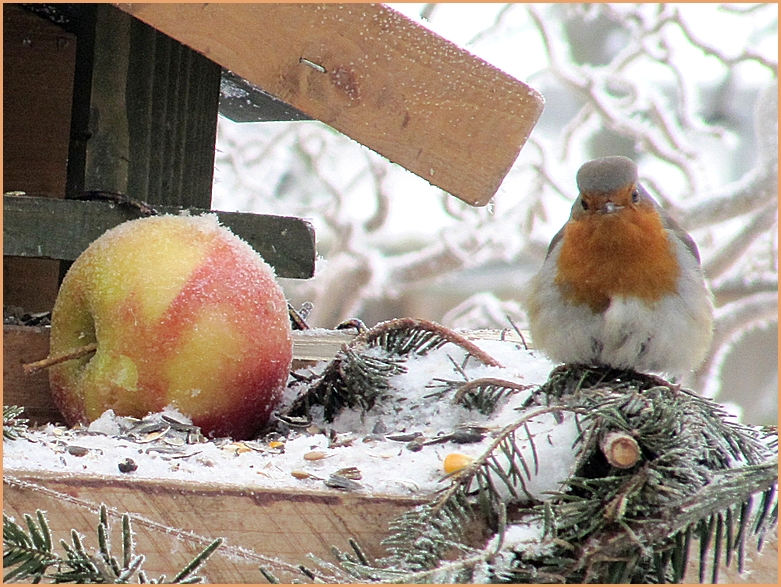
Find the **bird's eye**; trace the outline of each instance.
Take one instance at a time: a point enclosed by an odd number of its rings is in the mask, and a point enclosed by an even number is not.
[[[581,198],[581,203],[580,201],[583,210],[588,210],[589,206],[585,199],[583,198]]]
[[[638,203],[640,198],[638,190],[634,190],[632,193],[632,202],[634,203]]]

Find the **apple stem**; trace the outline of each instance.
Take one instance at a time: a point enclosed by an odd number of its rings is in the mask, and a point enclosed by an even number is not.
[[[71,360],[80,358],[88,354],[93,353],[97,350],[97,343],[91,343],[71,350],[48,356],[47,358],[34,362],[23,364],[23,369],[26,374],[30,375],[58,364]]]

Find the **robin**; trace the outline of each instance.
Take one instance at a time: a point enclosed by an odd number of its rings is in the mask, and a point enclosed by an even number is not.
[[[699,365],[705,357],[712,337],[713,309],[710,292],[704,281],[698,249],[692,238],[660,207],[639,182],[635,163],[628,158],[614,156],[588,161],[577,172],[578,196],[573,205],[569,220],[552,239],[542,268],[532,280],[526,304],[533,343],[556,362],[608,365],[615,368],[673,374],[680,374]]]

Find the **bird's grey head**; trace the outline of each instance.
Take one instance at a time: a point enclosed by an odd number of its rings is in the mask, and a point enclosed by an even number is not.
[[[632,160],[622,156],[612,156],[592,160],[582,165],[576,176],[577,186],[581,194],[587,193],[592,194],[602,194],[611,193],[636,183],[638,178],[637,166]]]

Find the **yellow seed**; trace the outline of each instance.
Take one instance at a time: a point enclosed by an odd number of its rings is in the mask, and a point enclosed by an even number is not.
[[[460,453],[450,453],[445,458],[443,462],[444,470],[446,474],[451,474],[461,470],[470,465],[474,460],[474,458]]]
[[[303,455],[304,460],[313,461],[320,460],[329,456],[325,452],[319,451],[311,451]]]
[[[170,430],[170,426],[165,429],[160,431],[152,432],[147,434],[143,437],[135,441],[138,443],[149,443],[154,441],[164,436]]]
[[[312,477],[313,476],[309,473],[304,471],[298,470],[294,470],[290,472],[292,476],[297,479],[307,479]]]
[[[223,447],[223,450],[230,451],[234,452],[236,455],[252,451],[252,449],[243,442],[235,442],[230,444]]]

